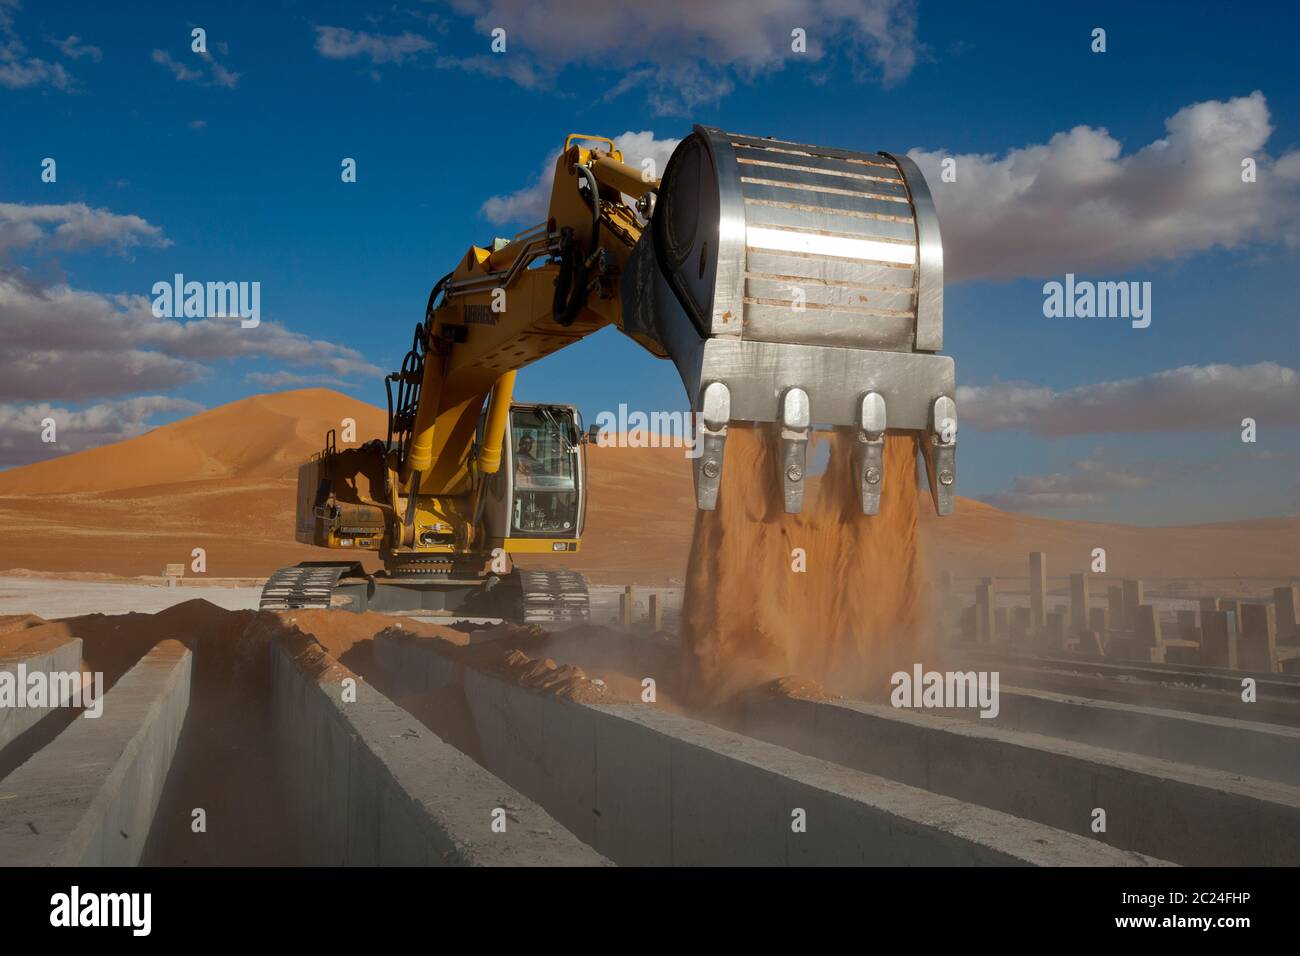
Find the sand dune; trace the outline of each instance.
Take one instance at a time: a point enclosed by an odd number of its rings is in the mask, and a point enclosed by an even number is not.
[[[356,420],[358,438],[384,437],[386,428],[386,412],[329,389],[307,389],[249,397],[153,430],[136,438],[0,473],[0,495],[35,495],[55,493],[112,491],[216,479],[293,477],[299,463],[323,447],[328,428],[339,428],[343,419],[350,417]]]
[[[188,562],[193,547],[206,549],[209,577],[259,577],[301,560],[328,560],[330,553],[293,542],[296,466],[323,446],[326,430],[354,417],[359,441],[385,436],[385,411],[328,389],[307,389],[251,397],[163,426],[137,438],[0,473],[0,571],[18,568],[56,572],[98,572],[122,576],[157,575],[166,563]],[[1053,575],[1086,568],[1093,548],[1106,547],[1109,574],[1218,579],[1285,578],[1300,572],[1300,518],[1290,518],[1159,529],[1054,520],[1007,512],[959,498],[955,516],[935,519],[925,499],[920,511],[924,554],[931,567],[961,574],[1024,575],[1026,551],[1045,550]],[[679,448],[603,448],[589,447],[591,490],[587,529],[580,555],[544,561],[585,570],[596,582],[660,584],[683,580],[695,513],[689,465]]]

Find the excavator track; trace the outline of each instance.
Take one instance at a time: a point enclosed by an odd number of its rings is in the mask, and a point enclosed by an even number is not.
[[[567,570],[518,570],[522,595],[523,623],[552,624],[580,624],[590,621],[590,602],[587,581],[581,573]]]
[[[346,576],[363,573],[360,565],[339,563],[305,563],[294,567],[280,569],[269,577],[263,589],[259,606],[260,610],[330,609],[332,592],[339,580]]]

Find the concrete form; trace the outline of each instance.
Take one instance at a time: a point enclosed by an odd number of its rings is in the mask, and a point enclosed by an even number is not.
[[[1235,617],[1228,611],[1203,609],[1201,613],[1202,623],[1201,662],[1206,665],[1234,669],[1238,668],[1238,639]]]
[[[976,586],[976,641],[981,644],[988,644],[992,642],[995,631],[994,602],[996,598],[996,594],[991,583],[982,583]]]
[[[65,674],[81,671],[82,641],[78,638],[37,637],[24,641],[20,636],[0,658],[0,670],[15,675],[8,679],[16,682],[21,669],[24,673]],[[59,699],[44,707],[21,707],[0,705],[0,752],[47,716],[68,703],[68,694],[61,694]]]
[[[536,692],[467,666],[461,674],[487,767],[548,808],[576,834],[618,863],[637,865],[913,865],[1002,864],[1144,865],[1156,862],[1147,857],[870,774],[866,774],[644,705],[591,705]],[[380,635],[376,642],[396,645],[376,658],[395,663],[440,654],[436,640]]]
[[[1300,642],[1300,623],[1297,619],[1297,591],[1295,583],[1282,587],[1274,588],[1273,593],[1276,616],[1276,624],[1278,640],[1283,643],[1291,643]]]
[[[6,865],[124,866],[139,863],[189,706],[192,659],[191,650],[179,641],[163,641],[141,659],[105,696],[100,718],[79,717],[60,735],[0,783],[0,860]]]
[[[1300,786],[1300,728],[1280,726],[1243,719],[1217,717],[1002,685],[1000,689],[1000,708],[996,723],[999,729],[1046,735],[1082,743],[1281,782]]]
[[[1200,665],[1164,662],[1106,662],[1087,662],[1086,671],[1124,680],[1131,679],[1225,690],[1239,694],[1242,686],[1241,680],[1245,672]],[[1036,657],[999,649],[967,649],[961,651],[961,657],[1004,666],[1027,666],[1059,669],[1082,668],[1085,664],[1065,657]],[[1257,689],[1260,697],[1300,703],[1300,676],[1260,672],[1250,675],[1257,679]]]
[[[1109,613],[1108,608],[1099,607],[1089,608],[1088,616],[1088,620],[1086,629],[1095,632],[1101,636],[1103,643],[1106,635],[1110,628]]]
[[[1273,671],[1277,669],[1277,646],[1273,607],[1265,604],[1243,603],[1241,607],[1241,631],[1238,642],[1239,662],[1242,668],[1249,671]]]
[[[1126,579],[1122,581],[1123,604],[1123,617],[1121,625],[1122,629],[1127,631],[1136,629],[1136,622],[1137,608],[1145,603],[1145,594],[1143,581],[1136,579]]]
[[[1123,680],[1098,672],[1103,665],[1095,662],[1079,660],[1068,664],[1073,670],[1027,665],[1003,664],[997,667],[1005,684],[1097,699],[1184,711],[1212,716],[1272,723],[1290,727],[1300,727],[1300,702],[1262,697],[1252,703],[1242,702],[1239,681],[1237,691],[1232,691],[1193,686],[1142,680]],[[1085,667],[1093,673],[1083,673],[1079,669]]]
[[[1089,620],[1089,583],[1087,575],[1082,573],[1071,573],[1070,578],[1070,592],[1071,596],[1070,611],[1070,637],[1076,637],[1082,632],[1090,629]]]
[[[318,865],[600,865],[606,862],[536,805],[444,741],[327,654],[310,639],[295,631],[277,637],[272,649],[273,717],[277,748],[282,753],[288,785],[298,807],[298,846],[303,863]],[[354,699],[345,698],[345,681],[353,681]]]
[[[1043,629],[1046,625],[1046,556],[1044,552],[1031,552],[1029,556],[1030,625],[1031,632]]]
[[[1002,730],[985,718],[968,721],[859,702],[815,700],[764,694],[750,699],[741,729],[748,734],[857,769],[1130,850],[1187,865],[1296,865],[1300,860],[1300,790],[1281,784],[1037,735]],[[1090,829],[1097,807],[1106,811],[1107,832],[1093,836]]]
[[[1156,607],[1148,604],[1142,604],[1135,609],[1134,628],[1138,644],[1143,647],[1159,647],[1164,643],[1159,615]]]
[[[1119,586],[1110,586],[1107,591],[1108,612],[1110,628],[1117,631],[1124,631],[1124,601],[1123,588]]]

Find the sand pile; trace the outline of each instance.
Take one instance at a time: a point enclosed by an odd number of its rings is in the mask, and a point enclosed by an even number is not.
[[[918,498],[915,442],[911,436],[888,437],[884,457],[883,501],[878,516],[862,516],[850,465],[853,436],[839,431],[829,437],[831,454],[827,473],[807,493],[802,514],[785,515],[779,478],[779,442],[772,430],[734,427],[729,436],[717,510],[697,513],[682,616],[683,645],[694,679],[694,693],[713,702],[787,674],[813,680],[832,692],[871,697],[885,692],[890,672],[918,660],[925,628],[918,530]],[[796,548],[806,556],[806,571],[795,570]]]
[[[21,631],[41,626],[48,623],[45,619],[33,614],[17,614],[13,615],[0,615],[0,635]]]

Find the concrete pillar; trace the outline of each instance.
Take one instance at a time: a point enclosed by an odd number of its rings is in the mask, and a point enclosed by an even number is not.
[[[1238,649],[1235,619],[1229,612],[1217,610],[1203,610],[1201,615],[1202,623],[1202,637],[1200,661],[1204,665],[1236,669],[1238,665]]]
[[[1245,670],[1268,672],[1276,671],[1276,628],[1271,604],[1242,603],[1241,632],[1238,643],[1241,668]]]
[[[956,602],[955,577],[951,570],[943,570],[935,586],[936,591],[934,605],[937,609],[937,624],[942,635],[946,638],[955,627],[960,628],[960,620],[959,607]]]
[[[977,640],[977,632],[976,617],[977,607],[973,604],[962,609],[960,617],[960,627],[961,639],[966,642],[973,643]]]
[[[619,613],[619,625],[623,630],[627,631],[631,629],[634,615],[634,586],[628,585],[620,596]]]
[[[1011,609],[1011,616],[1010,639],[1014,644],[1022,644],[1028,641],[1030,633],[1029,623],[1030,619],[1030,608],[1023,606],[1017,606]]]
[[[1135,609],[1135,628],[1138,647],[1160,647],[1163,643],[1160,618],[1154,605],[1142,604]]]
[[[983,644],[991,643],[994,632],[994,618],[992,602],[995,595],[992,584],[982,583],[976,586],[976,639],[978,643]]]
[[[1009,635],[1009,609],[1005,607],[994,607],[994,635],[998,640],[1006,639]]]
[[[1040,643],[1040,649],[1042,653],[1055,655],[1063,652],[1065,648],[1067,621],[1067,610],[1059,609],[1050,612],[1047,616],[1046,625]]]
[[[1124,612],[1123,590],[1121,586],[1113,586],[1107,589],[1109,625],[1112,630],[1123,630]]]
[[[663,604],[662,597],[659,593],[655,592],[649,595],[649,616],[652,633],[657,633],[663,630]]]
[[[1121,626],[1123,630],[1130,631],[1134,630],[1136,626],[1137,607],[1145,603],[1143,581],[1136,579],[1126,579],[1122,582],[1123,594],[1123,620]]]
[[[1104,654],[1103,634],[1095,630],[1085,630],[1079,636],[1078,651],[1080,655],[1090,658],[1102,658]]]
[[[1042,630],[1046,624],[1046,559],[1045,552],[1030,552],[1029,559],[1030,622],[1030,630]]]
[[[1088,619],[1089,587],[1087,575],[1083,573],[1071,573],[1070,578],[1070,593],[1071,597],[1070,612],[1070,629],[1071,635],[1076,637],[1082,632],[1089,629]]]
[[[1099,633],[1104,638],[1109,629],[1109,612],[1108,608],[1095,607],[1089,609],[1087,626],[1087,630]]]
[[[1273,589],[1277,638],[1280,643],[1293,643],[1300,642],[1300,630],[1298,630],[1297,609],[1298,604],[1296,584],[1292,583],[1286,586]]]
[[[1242,630],[1242,615],[1241,611],[1242,601],[1235,599],[1218,598],[1219,610],[1232,613],[1236,622],[1237,633],[1239,638]]]

